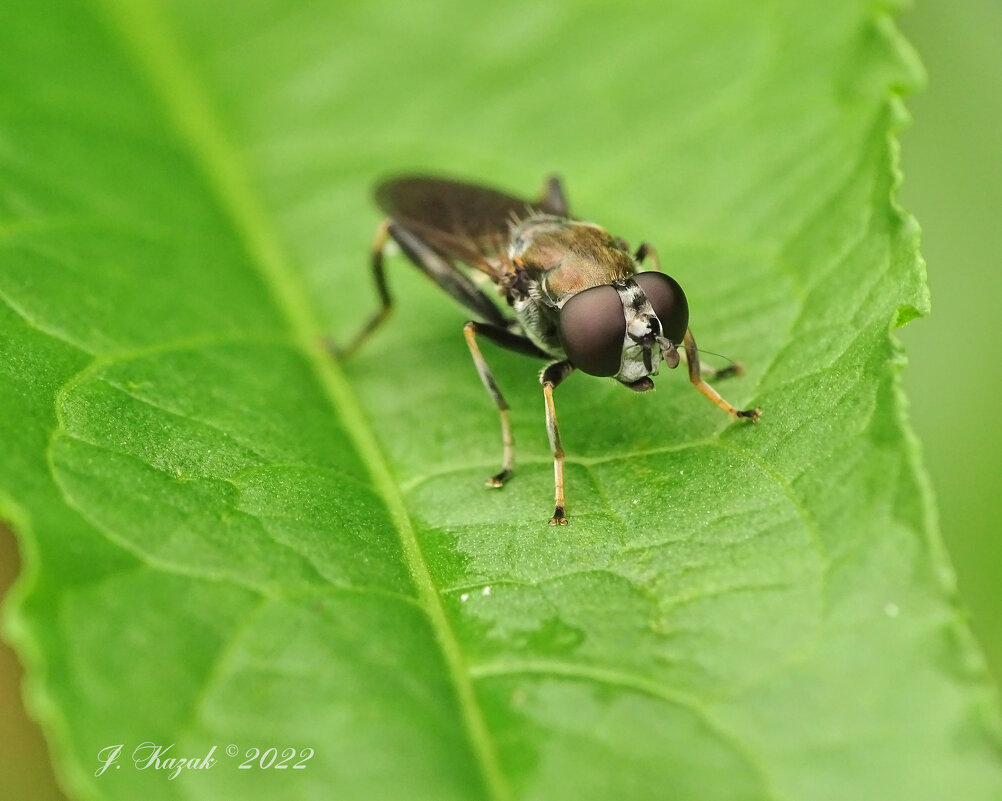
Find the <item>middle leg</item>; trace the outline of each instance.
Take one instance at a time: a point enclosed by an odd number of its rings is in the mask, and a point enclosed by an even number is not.
[[[483,384],[495,403],[499,411],[501,423],[503,447],[502,470],[485,481],[488,487],[501,487],[510,476],[514,466],[514,441],[510,421],[509,406],[500,390],[494,377],[482,354],[476,341],[476,334],[481,333],[495,343],[511,350],[540,358],[549,358],[546,354],[527,338],[515,334],[508,330],[491,324],[468,321],[464,327],[464,336]]]

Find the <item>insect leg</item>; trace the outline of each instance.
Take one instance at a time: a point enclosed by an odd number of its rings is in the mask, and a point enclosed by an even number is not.
[[[559,177],[555,175],[549,177],[544,185],[539,202],[540,209],[546,213],[561,217],[569,217],[569,210],[567,200]]]
[[[725,367],[719,368],[706,365],[701,362],[699,366],[701,377],[705,380],[713,381],[730,377],[744,375],[744,370],[743,365],[739,362],[733,362]],[[684,351],[680,354],[683,360],[688,364],[688,358]]]
[[[575,368],[567,361],[552,363],[541,372],[540,379],[543,388],[547,430],[554,460],[555,510],[549,525],[567,525],[565,514],[564,481],[563,470],[564,452],[560,438],[552,392]]]
[[[517,335],[505,329],[488,324],[468,321],[464,327],[464,335],[482,382],[497,406],[500,414],[503,444],[502,471],[486,480],[487,487],[501,487],[510,475],[514,466],[514,442],[510,422],[509,407],[498,386],[495,379],[476,342],[476,334],[480,333],[503,347],[532,356],[547,358],[547,355],[526,338]]]
[[[383,261],[386,243],[392,238],[411,262],[456,300],[481,317],[500,327],[507,327],[509,322],[490,298],[470,279],[450,262],[426,244],[416,235],[392,220],[386,220],[379,226],[372,248],[371,266],[381,306],[344,348],[340,348],[328,341],[329,347],[336,357],[343,359],[353,354],[368,338],[388,316],[392,309],[393,303],[386,281]]]
[[[717,368],[701,365],[701,372],[704,377],[709,380],[717,380],[734,376],[738,376],[744,373],[743,365],[739,362],[735,362],[722,368]]]
[[[701,371],[696,343],[690,329],[686,330],[683,340],[690,380],[697,389],[719,407],[737,419],[746,418],[757,422],[761,414],[761,409],[739,410],[721,397],[701,376]]]
[[[386,283],[383,261],[384,252],[389,236],[390,220],[385,220],[378,228],[371,248],[371,267],[381,306],[343,348],[328,338],[326,342],[328,348],[337,359],[343,360],[352,355],[360,346],[379,326],[388,316],[392,310],[393,302]]]

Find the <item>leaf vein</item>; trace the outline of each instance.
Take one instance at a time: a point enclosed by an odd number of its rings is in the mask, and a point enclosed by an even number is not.
[[[778,800],[780,795],[771,787],[767,770],[757,757],[739,738],[713,717],[709,710],[696,698],[683,692],[630,673],[606,668],[547,659],[543,660],[507,661],[471,665],[471,673],[477,680],[516,675],[527,675],[584,681],[644,695],[686,709],[699,717],[709,729],[743,759],[762,787],[762,798]]]
[[[420,546],[400,490],[359,401],[340,368],[333,363],[320,340],[321,329],[307,294],[291,265],[253,182],[213,108],[211,97],[187,63],[180,46],[160,10],[151,3],[136,4],[121,0],[103,0],[102,5],[111,28],[148,83],[181,141],[185,143],[250,258],[250,263],[264,282],[309,363],[334,412],[338,414],[393,519],[421,603],[446,664],[470,746],[490,797],[499,800],[511,797],[494,744],[478,702],[459,642],[446,614]]]

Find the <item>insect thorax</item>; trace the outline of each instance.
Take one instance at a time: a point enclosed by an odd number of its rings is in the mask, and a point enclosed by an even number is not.
[[[557,335],[557,318],[559,310],[570,297],[587,288],[623,280],[636,272],[636,262],[605,229],[592,223],[575,221],[549,215],[534,215],[512,227],[509,243],[509,258],[517,267],[508,298],[527,336],[536,344],[558,359],[565,356]]]

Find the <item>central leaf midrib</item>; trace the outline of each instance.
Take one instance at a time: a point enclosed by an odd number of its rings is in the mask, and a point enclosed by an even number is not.
[[[392,516],[418,596],[418,602],[429,620],[450,675],[468,739],[490,797],[498,801],[510,797],[495,749],[474,691],[472,679],[417,540],[404,500],[362,407],[342,373],[322,349],[317,336],[321,330],[305,291],[290,263],[241,162],[212,109],[209,97],[187,65],[163,15],[150,3],[131,3],[126,0],[100,0],[99,4],[108,18],[112,34],[120,39],[127,54],[150,85],[154,98],[188,150],[197,169],[201,172],[275,302],[330,403],[340,417],[372,479],[373,485]]]

